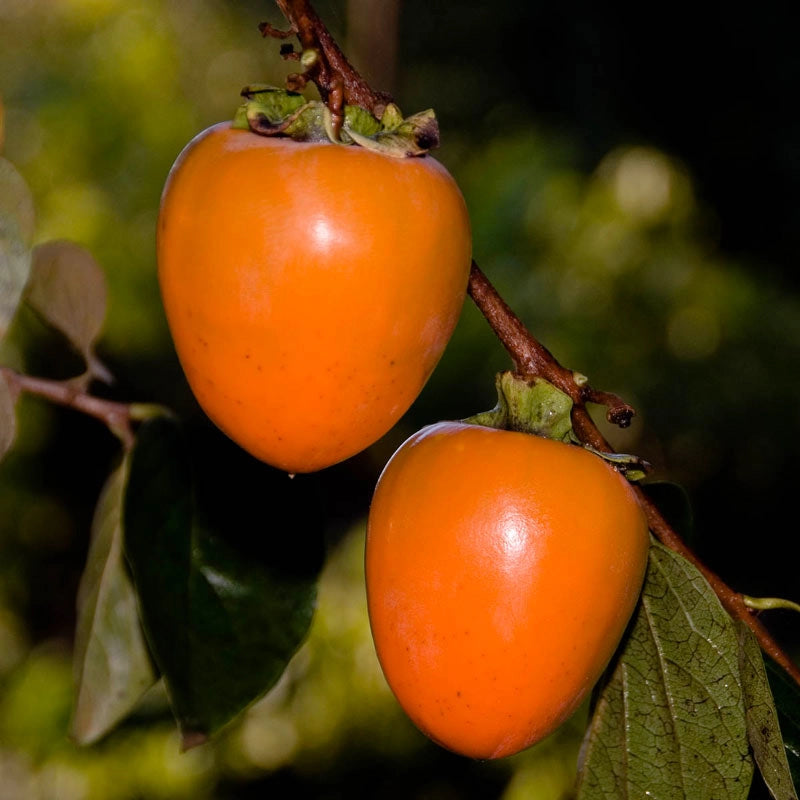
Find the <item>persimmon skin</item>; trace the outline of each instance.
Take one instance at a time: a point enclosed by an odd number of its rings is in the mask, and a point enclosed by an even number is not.
[[[159,282],[170,331],[186,377],[202,409],[227,435],[256,457],[291,473],[316,471],[359,452],[385,434],[414,401],[438,361],[454,329],[463,303],[471,258],[471,233],[464,199],[449,172],[431,157],[398,159],[355,147],[264,137],[220,123],[204,131],[187,145],[170,172],[162,197],[157,240]]]
[[[548,736],[576,710],[610,661],[634,609],[644,578],[649,545],[648,524],[630,484],[609,465],[580,447],[528,435],[459,423],[438,423],[415,434],[395,453],[380,477],[370,511],[366,547],[366,581],[369,616],[376,651],[389,686],[412,721],[433,740],[452,751],[480,760],[513,755]]]

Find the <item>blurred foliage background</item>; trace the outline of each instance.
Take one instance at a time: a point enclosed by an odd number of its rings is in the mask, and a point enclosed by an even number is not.
[[[434,106],[440,118],[444,144],[438,154],[464,189],[474,226],[474,256],[510,304],[558,359],[633,403],[640,413],[630,431],[607,431],[618,450],[637,452],[656,465],[655,478],[680,482],[690,495],[694,516],[693,547],[739,591],[798,599],[796,565],[786,556],[795,526],[796,444],[800,430],[800,304],[795,264],[800,245],[800,133],[793,101],[800,61],[781,13],[671,7],[661,20],[623,5],[611,10],[583,1],[567,5],[406,0],[400,7],[396,69],[380,73],[407,112]],[[0,467],[0,799],[82,800],[136,798],[249,798],[304,790],[316,797],[494,797],[557,800],[569,789],[581,736],[581,715],[539,747],[500,764],[469,762],[432,746],[403,718],[381,677],[369,636],[362,581],[364,519],[374,481],[387,458],[406,436],[428,422],[470,415],[494,404],[493,375],[509,361],[469,302],[453,340],[422,396],[397,427],[367,453],[305,480],[321,504],[328,555],[313,632],[276,689],[211,744],[182,755],[163,697],[155,691],[127,724],[92,748],[78,749],[66,737],[72,699],[70,657],[77,583],[84,563],[93,506],[116,455],[116,440],[97,423],[27,397],[18,404],[19,441]],[[175,359],[157,294],[153,234],[161,187],[174,157],[197,131],[234,113],[241,86],[256,81],[279,83],[291,69],[256,31],[258,21],[283,22],[270,2],[207,0],[0,0],[0,95],[5,111],[5,155],[26,177],[37,201],[37,241],[66,237],[87,246],[107,270],[111,307],[99,353],[118,379],[108,392],[117,399],[161,402],[203,425]],[[65,378],[75,369],[74,355],[32,315],[22,313],[0,354],[1,362],[37,374]],[[315,5],[344,46],[365,14],[379,19],[386,2],[321,0]],[[272,503],[236,522],[259,536],[290,536],[299,510]],[[767,622],[791,652],[799,653],[800,628],[785,612],[774,612]],[[206,430],[207,458],[227,457],[232,446]],[[370,75],[369,54],[353,58]]]

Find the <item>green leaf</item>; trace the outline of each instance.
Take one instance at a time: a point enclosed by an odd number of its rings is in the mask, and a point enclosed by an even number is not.
[[[64,240],[58,240],[39,245],[33,250],[30,277],[26,290],[26,300],[50,325],[62,332],[83,356],[92,375],[105,380],[110,380],[107,370],[95,357],[94,348],[102,329],[106,313],[107,291],[104,273],[88,250],[74,243]]]
[[[768,679],[777,709],[779,722],[786,752],[793,780],[795,786],[800,785],[800,688],[787,674],[782,668],[771,659],[764,657]]]
[[[578,787],[578,800],[652,797],[661,800],[746,800],[754,769],[748,747],[743,690],[739,678],[737,630],[702,575],[683,558],[654,541],[651,550],[645,587],[627,638],[611,674],[601,692],[583,748]]]
[[[739,651],[740,671],[745,700],[747,730],[754,757],[766,785],[775,800],[797,800],[779,724],[777,711],[769,685],[760,647],[753,633],[742,621],[737,622],[740,646]]]
[[[300,563],[317,542],[304,541],[300,521],[308,509],[297,507],[297,530],[288,530],[262,523],[278,517],[277,509],[267,501],[263,490],[224,498],[231,530],[222,530],[222,524],[201,522],[202,509],[195,506],[191,459],[176,421],[163,417],[146,422],[140,429],[133,452],[125,505],[126,552],[134,575],[146,631],[156,661],[164,675],[171,704],[181,729],[185,748],[202,742],[273,686],[308,631],[314,609],[318,563],[311,572]],[[197,495],[204,500],[220,500],[214,494],[226,494],[221,482]],[[295,483],[283,475],[281,486],[288,503]]]
[[[92,525],[91,542],[85,570],[80,583],[77,604],[78,614],[73,669],[77,691],[71,726],[71,735],[80,744],[90,744],[107,733],[130,712],[147,689],[153,685],[156,679],[139,620],[136,595],[124,561],[121,516],[123,493],[128,470],[127,457],[109,478],[100,496]]]
[[[33,198],[25,180],[12,164],[5,159],[0,157],[0,217],[7,217],[14,220],[18,235],[24,244],[30,246],[35,230],[35,212]]]
[[[15,398],[11,388],[6,380],[0,371],[0,460],[8,452],[14,441],[16,433]]]
[[[9,162],[0,157],[0,340],[4,337],[15,314],[28,278],[30,266],[30,257],[29,242],[33,228],[33,203],[24,180]]]

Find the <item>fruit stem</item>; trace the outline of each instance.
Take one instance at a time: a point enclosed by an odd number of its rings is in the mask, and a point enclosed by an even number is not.
[[[263,36],[283,39],[292,34],[296,35],[303,50],[299,56],[291,50],[282,50],[284,57],[300,61],[306,69],[303,73],[290,75],[287,80],[288,89],[301,90],[309,80],[315,84],[323,101],[332,113],[334,132],[338,136],[344,119],[343,108],[345,104],[359,106],[371,112],[376,118],[380,119],[386,106],[392,99],[389,94],[374,91],[352,66],[308,0],[274,0],[291,25],[290,32],[279,31],[268,23],[260,23],[259,28]]]
[[[563,367],[545,347],[536,340],[473,260],[468,285],[468,293],[510,355],[517,373],[526,378],[544,377],[573,400],[572,420],[574,433],[581,442],[603,452],[612,452],[612,448],[599,431],[586,409],[587,402],[605,405],[607,420],[620,427],[628,427],[635,413],[633,407],[611,393],[594,390],[583,375]],[[289,76],[301,86],[311,79],[334,116],[341,116],[342,102],[365,107],[379,119],[389,99],[387,95],[374,92],[347,60],[308,0],[274,0],[292,27],[289,33],[279,32],[264,22],[260,27],[263,35],[283,38],[294,33],[298,38],[304,51],[315,51],[318,56],[301,76]],[[748,606],[743,596],[732,589],[697,558],[668,523],[657,508],[638,487],[634,487],[646,514],[651,531],[666,546],[683,556],[700,570],[728,612],[750,627],[764,652],[780,665],[800,686],[800,671]],[[285,52],[286,57],[297,58],[296,54]]]

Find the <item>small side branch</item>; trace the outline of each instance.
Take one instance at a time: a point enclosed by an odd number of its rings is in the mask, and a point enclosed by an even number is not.
[[[132,408],[130,404],[107,400],[88,394],[71,381],[59,381],[25,375],[6,367],[0,366],[0,376],[5,379],[15,394],[26,393],[46,399],[55,404],[71,408],[101,421],[120,439],[126,449],[130,449],[134,441]]]

